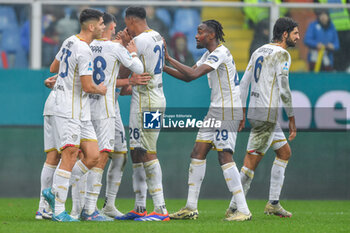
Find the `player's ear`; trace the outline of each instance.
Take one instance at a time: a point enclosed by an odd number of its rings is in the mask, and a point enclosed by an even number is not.
[[[287,39],[288,37],[288,32],[286,31],[284,31],[282,36],[283,36],[284,39]]]

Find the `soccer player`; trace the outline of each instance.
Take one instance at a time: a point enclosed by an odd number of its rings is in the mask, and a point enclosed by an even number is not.
[[[39,220],[44,219],[52,219],[52,211],[42,194],[43,190],[52,186],[53,175],[59,162],[60,158],[57,147],[55,143],[55,139],[53,137],[53,131],[52,129],[53,125],[52,109],[54,105],[55,91],[51,91],[45,103],[44,112],[44,149],[46,153],[46,159],[42,169],[41,176],[41,188],[40,195],[39,208],[36,213],[35,218]],[[45,86],[51,89],[53,88],[57,78],[57,75],[55,75],[46,79],[44,82]]]
[[[144,8],[140,7],[130,7],[126,9],[125,22],[129,33],[135,42],[138,51],[137,53],[144,65],[144,71],[150,74],[152,78],[146,86],[133,86],[130,110],[130,118],[129,122],[130,132],[130,148],[133,165],[133,187],[136,195],[135,206],[133,210],[121,217],[115,217],[120,220],[153,221],[169,221],[169,216],[165,204],[163,193],[162,178],[162,171],[157,156],[156,147],[159,131],[143,129],[142,116],[144,111],[163,111],[166,103],[162,83],[162,77],[164,57],[164,47],[161,35],[157,32],[149,28],[146,21],[146,13]],[[147,186],[153,199],[154,211],[146,216],[146,196]]]
[[[78,35],[74,35],[66,39],[57,55],[50,67],[50,72],[59,74],[54,88],[55,96],[53,111],[53,127],[54,137],[61,153],[61,161],[54,174],[52,188],[43,190],[43,195],[50,205],[53,211],[52,220],[65,222],[78,221],[70,216],[65,210],[65,204],[71,177],[73,181],[84,175],[87,171],[95,166],[98,161],[99,152],[95,133],[90,118],[90,104],[88,101],[88,93],[105,95],[107,90],[103,83],[95,85],[92,79],[92,52],[89,45],[94,39],[100,38],[105,27],[103,21],[103,13],[93,9],[84,9],[80,15],[80,20],[81,30]],[[79,144],[84,154],[84,158],[76,162]],[[87,192],[87,196],[92,195]]]
[[[238,76],[233,58],[230,52],[220,41],[224,42],[224,35],[222,26],[217,20],[208,20],[203,22],[198,26],[196,38],[197,44],[197,48],[205,48],[208,50],[193,67],[189,67],[181,63],[169,56],[166,51],[165,57],[175,69],[166,66],[164,71],[178,79],[189,82],[207,74],[211,91],[211,101],[208,113],[205,119],[213,119],[220,120],[222,124],[220,128],[200,128],[196,140],[191,156],[188,182],[189,188],[187,202],[186,206],[177,212],[169,215],[171,219],[196,219],[198,215],[197,205],[201,184],[204,178],[206,166],[206,157],[208,153],[213,147],[218,153],[218,158],[229,190],[237,202],[238,209],[232,219],[225,220],[242,221],[250,220],[252,216],[248,208],[241,183],[239,172],[233,159],[237,132],[243,128],[243,115],[241,103]]]
[[[294,47],[299,38],[298,24],[290,18],[279,18],[274,25],[272,43],[264,45],[256,50],[252,55],[240,84],[243,107],[245,106],[247,98],[249,86],[251,86],[250,99],[247,117],[252,127],[247,147],[247,152],[244,161],[244,165],[241,170],[241,181],[246,195],[248,191],[254,175],[254,171],[270,146],[275,151],[276,155],[271,171],[269,201],[266,205],[264,213],[269,215],[272,214],[284,217],[291,217],[292,213],[284,209],[279,202],[279,198],[283,184],[285,170],[291,155],[291,149],[278,122],[278,111],[281,99],[285,110],[289,120],[290,141],[294,139],[296,135],[296,131],[295,120],[292,105],[292,97],[289,85],[288,75],[291,62],[291,58],[286,49],[289,47]],[[236,206],[232,198],[227,214],[232,215],[236,210]]]
[[[143,71],[143,65],[136,53],[137,51],[134,41],[131,41],[126,48],[119,42],[111,41],[113,35],[115,34],[116,20],[112,15],[104,12],[103,18],[105,29],[101,39],[94,40],[90,45],[93,55],[93,79],[96,85],[105,82],[107,87],[107,92],[105,96],[97,94],[89,94],[91,113],[91,120],[96,133],[99,146],[100,154],[98,162],[90,171],[87,178],[87,184],[86,193],[91,195],[87,195],[85,205],[80,217],[84,220],[101,221],[107,221],[106,216],[100,215],[96,206],[102,183],[101,183],[103,171],[111,154],[112,162],[107,177],[107,201],[103,211],[107,215],[114,217],[122,214],[115,208],[114,203],[116,192],[111,195],[111,189],[120,184],[121,175],[120,173],[126,157],[126,151],[121,151],[116,154],[110,153],[114,151],[115,139],[116,109],[115,103],[116,79],[119,72],[119,68],[121,64],[136,74],[141,74]],[[140,78],[148,78],[142,76]],[[122,156],[118,155],[122,152]]]

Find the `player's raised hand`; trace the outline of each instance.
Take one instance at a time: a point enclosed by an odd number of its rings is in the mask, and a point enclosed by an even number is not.
[[[133,73],[133,74],[129,80],[129,84],[132,85],[147,85],[150,79],[152,78],[149,73],[144,73],[140,75]]]
[[[111,41],[119,43],[123,45],[123,42],[120,35],[119,34],[118,32],[117,35],[116,35],[114,40]]]
[[[289,118],[289,141],[291,141],[296,137],[297,129],[295,124],[295,120],[294,116],[290,117]]]
[[[123,42],[122,44],[126,47],[128,44],[132,39],[132,38],[128,32],[126,27],[123,31],[118,32],[117,36],[119,35]]]
[[[126,47],[127,50],[131,53],[135,52],[136,54],[137,52],[137,50],[136,45],[134,41],[135,40],[131,40]]]
[[[104,84],[104,82],[102,82],[98,85],[99,91],[100,93],[98,94],[105,95],[107,91],[107,88]]]
[[[44,81],[44,85],[49,88],[52,89],[56,82],[57,78],[58,75],[53,75],[55,76],[50,77],[45,80]]]

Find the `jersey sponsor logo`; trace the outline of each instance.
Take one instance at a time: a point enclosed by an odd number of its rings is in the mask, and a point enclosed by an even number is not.
[[[219,60],[217,56],[213,55],[211,55],[206,59],[209,61],[218,62],[218,60]]]
[[[91,49],[93,53],[101,53],[102,51],[102,46],[90,46]]]
[[[253,96],[257,98],[259,98],[259,93],[255,92],[252,91],[251,94],[251,96]]]
[[[68,41],[66,45],[66,46],[68,49],[72,47],[71,46],[75,43],[72,41]]]
[[[99,100],[100,96],[101,95],[94,94],[90,94],[88,95],[89,99],[92,99]]]
[[[59,90],[64,91],[64,86],[60,85],[58,85],[54,87],[55,90]]]
[[[160,129],[161,127],[161,114],[158,109],[155,113],[155,111],[147,111],[143,112],[143,125],[144,129]]]

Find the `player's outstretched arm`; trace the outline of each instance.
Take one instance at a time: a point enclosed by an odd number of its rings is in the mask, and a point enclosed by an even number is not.
[[[213,68],[205,64],[201,65],[198,68],[196,65],[192,67],[187,66],[181,63],[175,59],[171,57],[168,53],[166,43],[164,39],[163,38],[164,46],[164,50],[165,48],[164,54],[165,58],[178,72],[182,73],[182,76],[174,70],[173,70],[169,67],[164,70],[164,71],[178,79],[188,82],[192,81],[214,70]]]
[[[107,91],[107,87],[105,86],[103,82],[98,85],[98,86],[94,84],[94,83],[92,80],[92,76],[90,75],[82,75],[84,76],[80,76],[80,78],[82,86],[83,91],[87,93],[96,94],[105,95]]]

